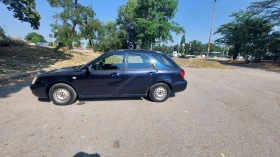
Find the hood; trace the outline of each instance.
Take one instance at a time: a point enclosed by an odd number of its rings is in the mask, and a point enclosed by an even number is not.
[[[71,66],[73,67],[69,67],[58,69],[53,70],[46,73],[46,74],[55,73],[64,73],[73,72],[78,70],[80,66]]]

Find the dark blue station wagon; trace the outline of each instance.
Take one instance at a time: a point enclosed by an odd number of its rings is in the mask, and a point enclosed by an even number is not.
[[[66,105],[71,104],[78,98],[90,98],[113,97],[144,97],[148,96],[153,102],[163,102],[173,93],[180,92],[186,89],[187,85],[187,81],[184,79],[185,71],[181,68],[170,58],[165,54],[157,51],[141,50],[118,50],[105,53],[92,61],[80,67],[65,68],[52,71],[42,74],[35,78],[30,86],[33,94],[39,98],[44,98],[51,99],[55,105]]]

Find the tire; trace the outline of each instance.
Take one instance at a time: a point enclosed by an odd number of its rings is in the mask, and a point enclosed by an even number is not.
[[[157,83],[153,85],[150,88],[149,93],[149,97],[152,101],[157,102],[163,102],[168,99],[168,96],[169,98],[171,92],[170,88],[167,84],[163,83]]]
[[[59,105],[69,105],[73,103],[76,100],[77,96],[77,95],[74,89],[70,86],[66,84],[62,83],[57,83],[50,88],[49,93],[49,97],[52,101],[54,104]]]

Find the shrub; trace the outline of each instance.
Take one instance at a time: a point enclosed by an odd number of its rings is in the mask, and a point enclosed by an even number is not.
[[[8,37],[5,35],[5,30],[4,32],[3,28],[0,27],[0,47],[9,46],[19,46],[26,45],[26,42],[20,39],[16,38]]]
[[[54,46],[54,43],[53,42],[49,42],[49,46]]]
[[[25,41],[21,39],[17,38],[13,38],[9,37],[10,45],[8,46],[20,46],[27,45]]]
[[[43,36],[34,32],[30,33],[29,33],[25,36],[25,40],[27,40],[29,42],[33,42],[35,43],[40,42],[46,42],[46,41]],[[35,39],[36,37],[35,42],[34,41],[34,37]]]

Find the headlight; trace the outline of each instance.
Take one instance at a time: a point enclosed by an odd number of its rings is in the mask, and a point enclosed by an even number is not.
[[[35,77],[32,82],[32,84],[36,84],[35,83],[37,79],[37,77]]]

